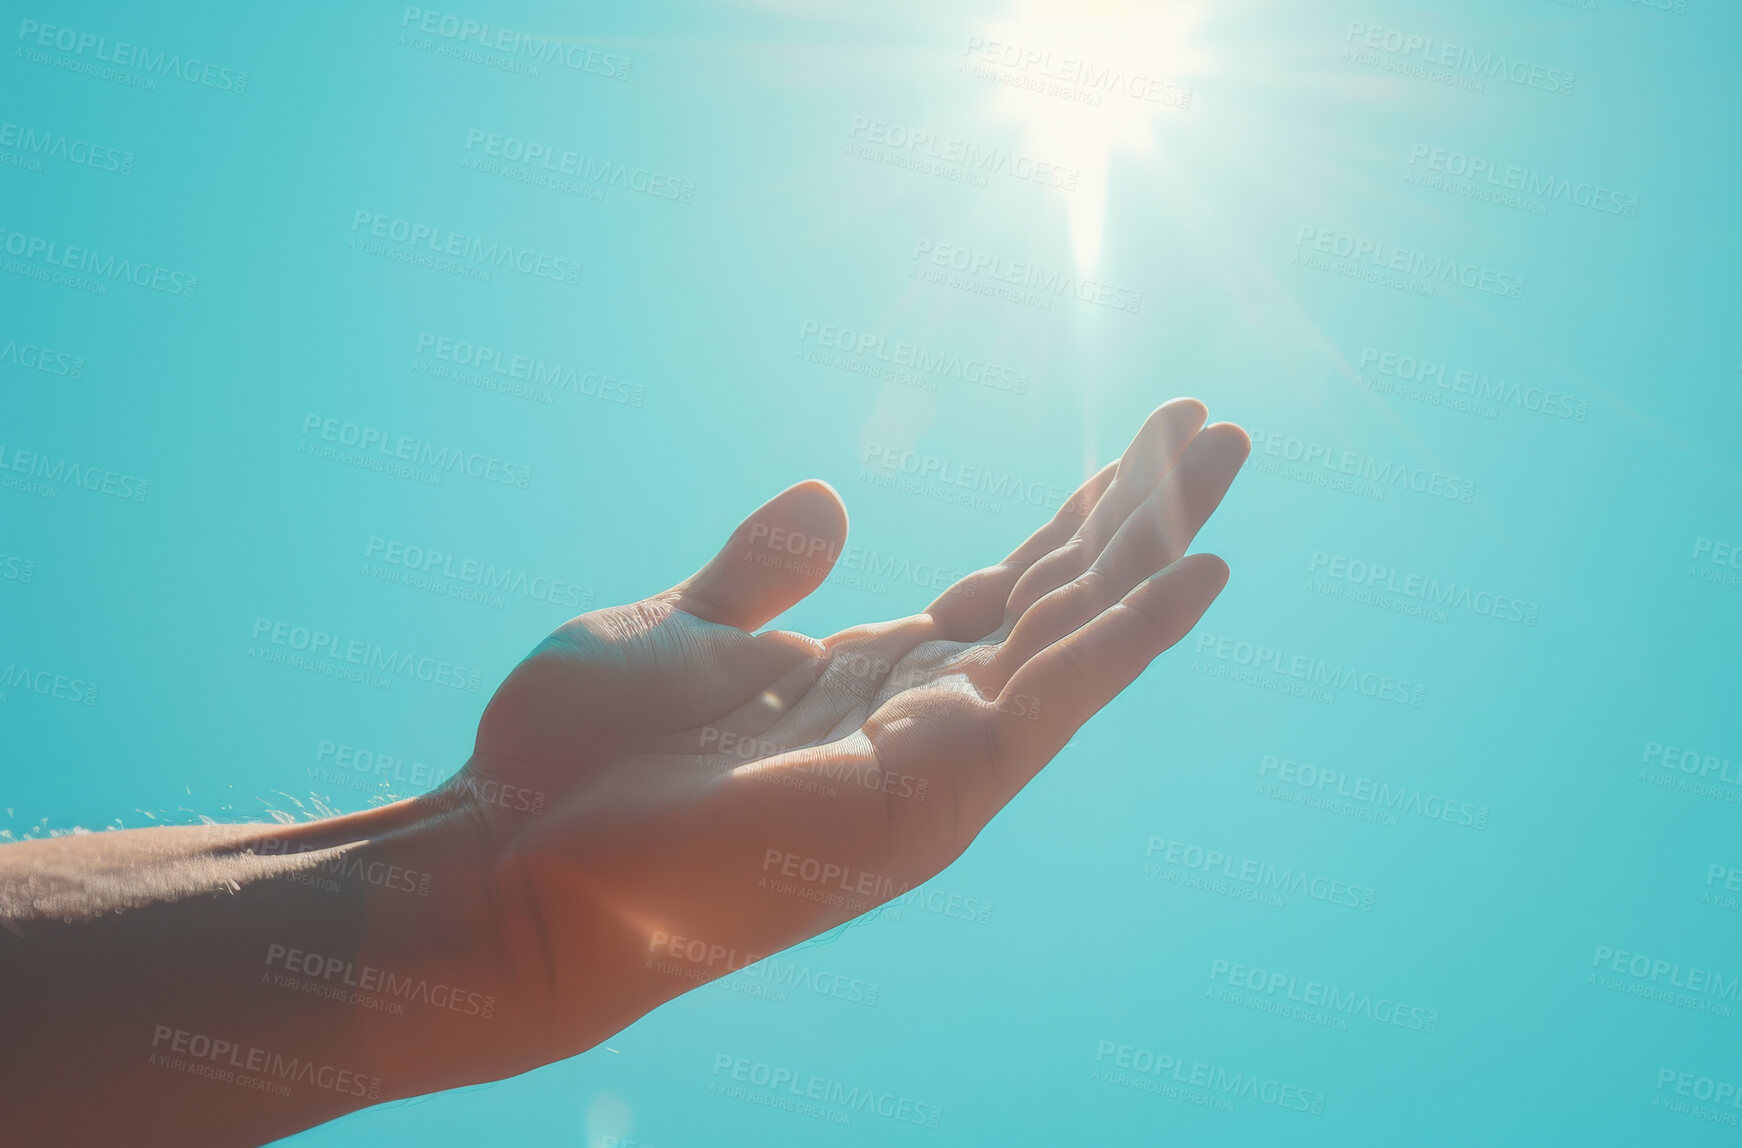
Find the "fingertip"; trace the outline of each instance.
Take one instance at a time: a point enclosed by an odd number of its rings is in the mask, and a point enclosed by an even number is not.
[[[837,521],[844,530],[847,524],[848,515],[843,498],[835,488],[825,480],[813,478],[795,484],[782,493],[781,498],[793,498],[799,510]]]
[[[761,509],[752,519],[802,535],[825,544],[831,555],[845,542],[849,528],[848,514],[843,500],[833,486],[820,479],[807,479],[785,489]]]
[[[810,491],[819,492],[825,496],[832,496],[836,501],[840,501],[840,496],[833,486],[825,480],[818,478],[810,478],[793,484],[789,489],[795,491]]]
[[[724,546],[704,568],[675,588],[681,592],[680,608],[708,622],[751,630],[763,625],[814,591],[828,577],[846,540],[847,514],[839,494],[827,483],[813,478],[786,488],[742,521]]]
[[[1186,556],[1180,562],[1192,564],[1194,577],[1200,579],[1206,587],[1213,587],[1216,594],[1227,585],[1231,572],[1227,563],[1218,554],[1200,553]]]
[[[1170,400],[1158,407],[1156,413],[1167,411],[1173,411],[1182,415],[1189,413],[1195,414],[1199,421],[1207,417],[1208,409],[1204,402],[1194,397],[1182,396]]]
[[[1138,502],[1179,459],[1199,435],[1207,414],[1206,406],[1195,398],[1173,399],[1157,408],[1150,414],[1124,451],[1113,476],[1113,489],[1128,489]],[[1121,508],[1121,518],[1131,507],[1115,500]]]
[[[1145,428],[1163,422],[1190,428],[1191,433],[1196,433],[1203,425],[1208,415],[1207,406],[1200,400],[1188,396],[1170,400],[1155,409],[1145,421]]]
[[[1218,422],[1202,429],[1199,437],[1209,436],[1224,449],[1237,454],[1242,463],[1250,455],[1251,441],[1249,434],[1237,424],[1230,422]]]
[[[1230,574],[1229,567],[1219,556],[1207,553],[1194,553],[1182,557],[1146,580],[1133,594],[1155,583],[1155,589],[1150,593],[1163,592],[1162,583],[1168,595],[1182,594],[1189,597],[1212,599],[1225,587]]]

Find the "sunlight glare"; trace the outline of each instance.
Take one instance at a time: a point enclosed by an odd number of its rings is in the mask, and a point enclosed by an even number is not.
[[[1009,16],[980,26],[970,38],[964,71],[997,85],[985,101],[985,114],[1020,131],[1023,154],[1078,170],[1077,187],[1067,193],[1066,215],[1073,256],[1079,273],[1088,274],[1098,268],[1105,231],[1109,169],[1115,152],[1153,160],[1166,118],[1183,115],[1190,106],[1192,81],[1207,74],[1211,61],[1194,37],[1203,19],[1197,0],[1016,0]]]

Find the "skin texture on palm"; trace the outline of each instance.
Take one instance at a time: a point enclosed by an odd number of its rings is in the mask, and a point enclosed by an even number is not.
[[[578,1052],[680,992],[847,921],[925,881],[949,864],[1082,725],[1196,623],[1227,581],[1219,558],[1184,553],[1248,456],[1248,437],[1231,423],[1206,427],[1203,404],[1181,398],[1154,411],[1121,459],[1090,478],[1048,523],[999,564],[966,577],[919,615],[845,630],[822,640],[761,628],[822,583],[846,539],[847,515],[833,489],[815,481],[792,486],[750,515],[703,571],[661,595],[575,618],[549,637],[504,680],[482,717],[474,754],[452,787],[470,795],[514,786],[549,796],[538,814],[475,801],[503,911],[503,941],[528,996],[521,1013],[541,1018],[538,1060]],[[677,964],[662,958],[675,937],[706,957]]]

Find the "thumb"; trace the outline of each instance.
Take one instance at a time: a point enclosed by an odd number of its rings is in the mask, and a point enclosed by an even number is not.
[[[789,487],[759,508],[741,523],[721,550],[702,570],[674,588],[679,608],[706,621],[753,631],[810,594],[829,575],[847,535],[847,513],[840,497],[832,487],[819,480],[809,480]]]

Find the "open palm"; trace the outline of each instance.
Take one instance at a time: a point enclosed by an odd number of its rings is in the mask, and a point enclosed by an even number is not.
[[[817,481],[792,486],[749,516],[705,569],[664,594],[574,618],[547,638],[499,687],[480,724],[474,756],[452,785],[470,797],[488,831],[509,943],[520,946],[532,1014],[546,1019],[551,1054],[576,1051],[669,997],[861,914],[929,878],[950,863],[1087,720],[1193,626],[1226,582],[1226,566],[1210,555],[1181,557],[1248,455],[1247,436],[1231,423],[1206,428],[1203,404],[1183,398],[1155,411],[1120,460],[1091,477],[1053,519],[1001,563],[966,577],[918,616],[848,629],[821,641],[785,631],[754,632],[820,585],[846,537],[846,514],[835,491]]]

